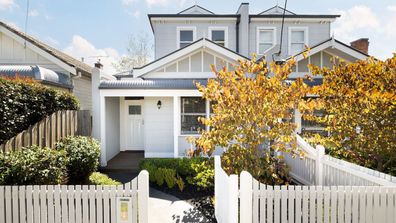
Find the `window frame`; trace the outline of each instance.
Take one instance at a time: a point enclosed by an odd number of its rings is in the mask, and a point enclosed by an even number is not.
[[[180,97],[180,135],[183,136],[195,136],[200,135],[198,131],[196,132],[191,132],[193,131],[187,132],[183,132],[182,127],[182,117],[187,115],[188,116],[199,116],[203,117],[208,118],[208,111],[207,100],[206,100],[201,97],[186,96],[184,97]],[[187,113],[183,112],[183,99],[186,98],[199,98],[205,101],[205,111],[202,113],[192,112],[194,113]],[[204,130],[208,128],[205,125],[204,129],[205,128]]]
[[[288,30],[288,54],[291,56],[295,54],[299,53],[301,52],[293,53],[291,52],[292,47],[291,47],[293,43],[292,42],[292,32],[295,31],[303,31],[304,33],[304,40],[303,44],[306,45],[308,45],[309,39],[308,41],[309,36],[308,34],[309,30],[308,27],[289,27]],[[300,43],[299,43],[297,44],[302,44]]]
[[[177,27],[176,30],[177,34],[176,45],[177,45],[177,49],[178,49],[182,48],[180,46],[181,41],[180,38],[180,32],[183,31],[192,31],[193,33],[193,40],[188,44],[194,43],[192,42],[196,41],[196,27],[192,26],[184,26],[182,27]],[[187,41],[182,41],[185,43],[187,43]]]
[[[277,34],[276,31],[277,31],[276,27],[272,27],[261,26],[257,27],[256,28],[256,54],[259,55],[263,55],[267,53],[267,52],[271,50],[276,46],[277,42],[276,38]],[[272,31],[273,37],[272,42],[272,46],[265,51],[261,53],[260,50],[260,32],[263,31]]]
[[[224,26],[210,26],[212,27],[208,27],[208,36],[210,40],[217,44],[221,46],[221,45],[212,40],[212,31],[224,31],[224,47],[228,48],[228,27]]]

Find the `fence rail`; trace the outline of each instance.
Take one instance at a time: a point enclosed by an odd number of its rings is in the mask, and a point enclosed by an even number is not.
[[[76,135],[89,136],[91,135],[91,116],[89,110],[81,110],[77,111],[69,110],[64,111],[60,111],[56,112],[37,123],[31,126],[27,129],[7,141],[0,146],[0,150],[4,152],[7,151],[13,151],[21,149],[23,147],[34,145],[44,146],[52,148],[55,144],[58,141],[63,137]]]
[[[240,179],[241,189],[242,191],[243,184],[247,184],[244,188],[244,192],[241,191],[241,199],[240,211],[241,215],[240,222],[266,223],[279,222],[326,222],[324,223],[333,222],[373,223],[377,222],[390,223],[396,221],[396,187],[366,186],[269,186],[260,183],[256,180],[247,172],[243,172]]]
[[[102,223],[131,222],[148,223],[148,171],[142,171],[139,175],[129,183],[118,186],[72,185],[58,185],[0,186],[0,223],[44,223],[48,222],[63,223],[91,223],[97,222]],[[132,201],[127,203],[127,207],[120,205],[119,198],[128,199]]]
[[[297,134],[297,146],[305,152],[305,157],[301,159],[299,158],[294,158],[288,154],[283,154],[286,162],[291,167],[290,175],[299,182],[306,185],[312,185],[335,186],[343,185],[358,186],[396,186],[396,177],[363,167],[355,164],[326,155],[323,146],[317,146],[316,149],[311,146],[300,137]]]

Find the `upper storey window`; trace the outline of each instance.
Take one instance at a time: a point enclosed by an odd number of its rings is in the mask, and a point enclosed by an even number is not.
[[[224,47],[228,47],[227,34],[228,30],[227,27],[209,27],[209,38],[214,42],[219,45],[223,46]]]
[[[257,30],[257,47],[256,51],[258,55],[263,55],[275,46],[276,42],[276,32],[274,27],[258,27]]]
[[[178,48],[182,48],[190,44],[195,41],[196,29],[195,27],[178,27],[177,30],[177,43]]]
[[[290,55],[294,55],[301,52],[305,49],[305,45],[307,45],[308,41],[308,28],[306,27],[290,27],[289,30],[289,53]]]

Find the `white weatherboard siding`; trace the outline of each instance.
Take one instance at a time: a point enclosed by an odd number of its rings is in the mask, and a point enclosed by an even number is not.
[[[285,23],[283,35],[282,52],[283,55],[289,55],[288,48],[288,43],[289,35],[288,31],[290,27],[307,27],[308,31],[308,45],[312,46],[321,42],[329,38],[330,38],[330,23],[310,22],[301,22],[297,24],[291,23]],[[281,29],[281,22],[267,22],[251,21],[249,28],[249,57],[252,53],[256,53],[257,43],[257,27],[263,28],[267,27],[271,28],[275,27],[276,31],[276,49],[267,52],[267,58],[272,60],[271,56],[273,52],[274,53],[279,49]],[[262,54],[258,56],[263,56]]]
[[[56,72],[60,72],[65,74],[69,74],[69,72],[40,55],[27,47],[25,49],[24,45],[4,34],[0,32],[0,64],[5,65],[36,65],[52,70]]]
[[[107,161],[108,161],[120,152],[120,143],[119,139],[120,133],[120,113],[119,109],[120,99],[117,97],[109,97],[105,99],[106,111],[105,110],[106,116],[105,124],[106,126],[106,141],[105,139],[106,145],[106,157]]]
[[[213,28],[217,27],[228,28],[228,37],[226,38],[228,41],[228,48],[236,52],[236,21],[230,20],[218,21],[214,24],[213,22],[207,21],[190,21],[188,24],[184,21],[168,21],[162,22],[156,21],[152,22],[155,33],[155,60],[170,53],[178,49],[177,42],[177,27],[196,27],[196,31],[195,35],[197,40],[203,38],[209,38],[209,27]]]
[[[173,97],[145,97],[144,102],[144,115],[145,145],[145,157],[173,157],[173,102]],[[159,110],[157,106],[158,101],[161,101],[162,106]]]
[[[79,99],[80,103],[80,109],[83,110],[92,110],[92,105],[91,78],[83,76],[81,77],[75,77],[71,80],[73,80],[73,94]]]

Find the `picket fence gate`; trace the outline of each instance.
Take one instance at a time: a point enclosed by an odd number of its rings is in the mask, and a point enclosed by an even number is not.
[[[148,223],[148,195],[149,189],[148,180],[149,176],[147,171],[142,171],[137,177],[127,184],[116,186],[78,185],[45,185],[11,186],[0,186],[0,223],[103,223],[136,223]],[[131,200],[121,209],[119,199]]]

